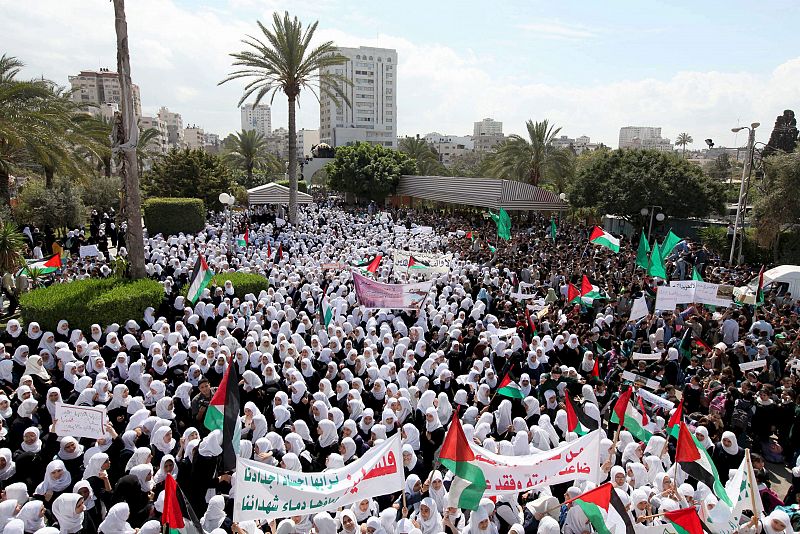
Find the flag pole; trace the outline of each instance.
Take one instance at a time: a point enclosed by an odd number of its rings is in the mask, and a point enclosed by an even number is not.
[[[749,488],[748,493],[750,494],[752,511],[755,518],[756,504],[754,490],[751,483],[751,473],[754,479],[755,478],[751,461],[750,449],[748,447],[745,451],[745,455],[747,463],[747,467],[748,471],[747,473],[748,483]]]

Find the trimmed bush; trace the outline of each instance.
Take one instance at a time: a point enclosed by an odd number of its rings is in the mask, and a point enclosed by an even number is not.
[[[298,175],[298,192],[308,193],[308,188],[307,184],[305,180],[301,180]],[[290,185],[289,180],[281,180],[276,182],[279,184],[289,189]]]
[[[161,233],[165,236],[181,233],[193,234],[202,230],[205,225],[205,207],[202,199],[192,198],[165,198],[156,197],[145,200],[144,207],[145,224],[151,236]]]
[[[158,309],[164,295],[162,284],[148,279],[131,282],[117,278],[107,279],[90,279],[58,284],[35,290],[23,295],[20,300],[22,320],[26,323],[38,322],[44,331],[55,331],[58,321],[65,319],[69,322],[71,328],[79,328],[86,331],[94,322],[104,326],[114,323],[122,325],[131,318],[140,322],[146,308],[151,306]]]
[[[269,280],[263,276],[257,274],[234,272],[236,273],[228,273],[218,274],[213,277],[208,287],[213,293],[216,287],[224,287],[225,280],[230,280],[234,288],[234,296],[243,299],[246,294],[251,293],[257,297],[262,290],[266,290],[269,286]],[[187,283],[182,289],[181,294],[186,297],[190,283]]]

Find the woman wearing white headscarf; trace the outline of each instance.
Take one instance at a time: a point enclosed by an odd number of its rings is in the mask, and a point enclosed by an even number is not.
[[[744,452],[738,445],[736,436],[733,432],[725,431],[722,435],[720,442],[715,445],[712,457],[719,473],[720,480],[723,485],[727,482],[729,470],[738,469],[744,458]]]
[[[58,522],[60,534],[75,534],[80,532],[83,528],[84,508],[84,500],[81,495],[74,493],[66,493],[56,498],[52,506],[52,511]]]
[[[72,484],[72,478],[63,461],[59,460],[53,460],[46,466],[44,478],[34,491],[34,495],[41,496],[46,503],[50,503],[62,493],[66,491]]]
[[[99,525],[98,532],[102,534],[134,534],[135,531],[128,522],[130,511],[128,504],[123,501],[112,506],[109,510],[103,522]]]
[[[222,526],[226,519],[225,506],[225,498],[221,495],[216,495],[209,500],[207,509],[201,520],[201,524],[204,531],[209,532]]]
[[[412,517],[412,521],[415,521],[422,534],[437,534],[443,531],[442,519],[434,499],[430,497],[425,497],[420,503],[419,510]]]

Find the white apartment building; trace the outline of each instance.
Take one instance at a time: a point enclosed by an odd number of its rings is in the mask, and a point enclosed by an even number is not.
[[[490,136],[502,135],[502,123],[491,118],[485,118],[481,121],[475,122],[474,125],[473,137]]]
[[[171,148],[183,148],[184,144],[184,128],[181,113],[170,112],[168,108],[162,106],[158,112],[158,116],[166,125],[168,133],[168,141]]]
[[[628,126],[620,128],[619,141],[619,148],[643,148],[667,151],[673,150],[673,147],[669,139],[661,138],[661,127],[646,127]]]
[[[205,147],[205,131],[200,127],[195,125],[191,125],[183,129],[185,146],[190,149],[201,149]]]
[[[262,135],[267,136],[272,132],[271,121],[271,109],[269,105],[265,104],[261,104],[254,106],[251,104],[245,104],[240,108],[241,118],[241,127],[242,131],[254,130]]]
[[[151,153],[158,154],[165,154],[169,151],[168,133],[166,123],[158,117],[143,116],[138,119],[138,126],[141,132],[149,129],[153,129],[157,131],[158,135],[148,143],[147,147]]]
[[[314,146],[320,143],[320,134],[319,130],[300,129],[302,130],[297,131],[297,142],[298,154],[301,154],[306,157],[311,157],[312,155],[311,151]]]
[[[121,91],[118,74],[102,67],[99,71],[92,71],[88,70],[82,71],[76,76],[69,76],[68,79],[73,90],[72,99],[78,103],[94,105],[89,110],[92,114],[105,116],[109,111],[101,112],[101,106],[110,103],[121,104]],[[134,111],[136,118],[141,117],[141,100],[139,88],[136,84],[132,84]]]
[[[439,160],[443,165],[448,166],[454,163],[455,158],[474,151],[474,144],[472,136],[465,136],[443,135],[435,132],[425,135],[424,140],[434,148],[439,156]]]
[[[397,50],[371,47],[337,48],[338,52],[349,59],[345,64],[325,68],[321,71],[344,76],[352,83],[342,87],[351,105],[340,99],[336,99],[321,94],[320,113],[320,140],[334,147],[348,145],[363,141],[393,148],[397,148],[397,107],[396,103],[397,73]]]

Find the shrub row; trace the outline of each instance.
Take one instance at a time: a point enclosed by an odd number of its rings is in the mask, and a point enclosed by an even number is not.
[[[209,285],[209,289],[213,292],[216,287],[224,287],[225,281],[230,280],[234,288],[234,296],[243,299],[246,294],[251,293],[257,297],[262,290],[266,290],[269,286],[269,280],[263,276],[256,274],[234,272],[236,273],[228,273],[218,274],[213,277]],[[185,297],[188,292],[188,286],[191,284],[186,284],[183,288],[182,293]]]
[[[43,330],[54,332],[60,320],[65,319],[69,322],[71,328],[79,328],[85,331],[94,323],[106,326],[112,323],[123,325],[129,319],[141,321],[145,309],[151,306],[157,309],[162,301],[164,294],[162,285],[154,280],[140,280],[131,282],[116,278],[91,279],[59,284],[35,290],[23,295],[20,300],[22,320],[26,323],[38,322]]]
[[[205,225],[205,207],[202,199],[192,198],[166,198],[154,197],[144,201],[144,217],[149,236],[153,236],[160,233],[166,236],[181,233],[193,234],[201,231]]]

